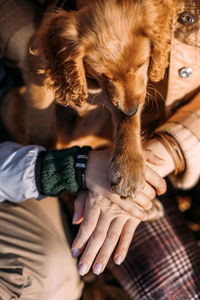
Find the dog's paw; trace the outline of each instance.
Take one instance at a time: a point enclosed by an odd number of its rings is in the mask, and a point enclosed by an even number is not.
[[[134,156],[129,159],[127,157],[124,161],[123,156],[119,157],[119,156],[116,157],[114,156],[111,162],[110,167],[110,174],[111,184],[112,190],[122,197],[122,198],[133,197],[134,197],[135,193],[141,191],[144,187],[145,182],[144,167],[144,161],[142,156],[138,155]]]

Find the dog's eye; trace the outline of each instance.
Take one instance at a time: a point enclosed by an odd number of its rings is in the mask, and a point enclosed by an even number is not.
[[[131,68],[130,69],[128,72],[129,75],[131,76],[135,76],[137,72],[138,71],[143,67],[145,63],[142,63],[138,64],[138,65]]]
[[[113,77],[111,77],[111,76],[104,73],[102,73],[101,77],[105,80],[110,81],[114,80],[113,79]]]
[[[140,63],[138,66],[137,64],[136,71],[140,69],[145,63]]]

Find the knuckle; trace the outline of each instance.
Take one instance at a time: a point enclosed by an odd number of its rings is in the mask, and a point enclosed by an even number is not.
[[[120,247],[119,251],[122,257],[124,256],[124,258],[128,250],[128,246],[123,246],[121,247]]]
[[[87,232],[92,230],[95,226],[95,222],[91,220],[86,220],[84,221],[83,222],[81,227],[81,231]]]
[[[105,237],[105,232],[101,230],[96,230],[93,234],[92,236],[93,240],[103,240]]]
[[[146,198],[145,197],[143,204],[144,209],[148,209],[151,208],[152,204],[151,200]]]
[[[140,211],[142,210],[136,209],[135,212],[135,217],[141,219],[142,220],[146,214],[145,213],[145,212]]]
[[[143,209],[147,209],[146,208],[148,205],[150,200],[144,195],[142,193],[139,198],[138,196],[137,202],[136,203],[140,205]],[[141,212],[139,209],[137,210],[140,212]]]
[[[108,233],[108,236],[109,240],[113,242],[117,240],[118,238],[118,233],[116,231],[112,231]]]
[[[109,257],[108,255],[104,253],[105,254],[101,254],[98,259],[104,264],[108,261]]]
[[[149,201],[147,207],[146,205],[146,210],[150,210],[151,209],[153,204],[152,205],[152,201]]]
[[[133,233],[133,232],[129,230],[130,231],[127,230],[124,234],[124,239],[126,242],[132,239]]]

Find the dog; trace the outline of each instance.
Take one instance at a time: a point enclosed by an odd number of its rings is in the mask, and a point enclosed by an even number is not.
[[[149,79],[153,82],[157,82],[164,78],[166,68],[168,64],[168,59],[170,48],[171,22],[175,5],[174,0],[80,0],[76,0],[76,10],[68,10],[58,7],[57,1],[51,5],[46,12],[38,29],[30,41],[25,74],[26,89],[25,94],[26,104],[30,113],[31,126],[26,126],[29,130],[27,135],[32,135],[32,142],[51,144],[55,131],[53,122],[54,100],[65,106],[70,106],[73,110],[77,110],[85,116],[92,110],[92,105],[103,105],[111,113],[114,131],[114,138],[113,154],[110,164],[110,176],[112,189],[123,198],[132,197],[144,187],[144,163],[141,134],[141,113],[145,102],[147,83]],[[96,87],[91,89],[88,85],[89,79]],[[41,122],[44,126],[38,126]]]

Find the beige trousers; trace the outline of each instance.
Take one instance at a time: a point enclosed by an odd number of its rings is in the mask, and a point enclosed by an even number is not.
[[[0,300],[18,299],[23,300],[68,300],[79,299],[81,295],[83,285],[80,280],[76,266],[76,261],[72,258],[70,249],[66,239],[61,221],[58,199],[50,197],[40,201],[30,199],[22,203],[17,204],[6,202],[0,204]]]

